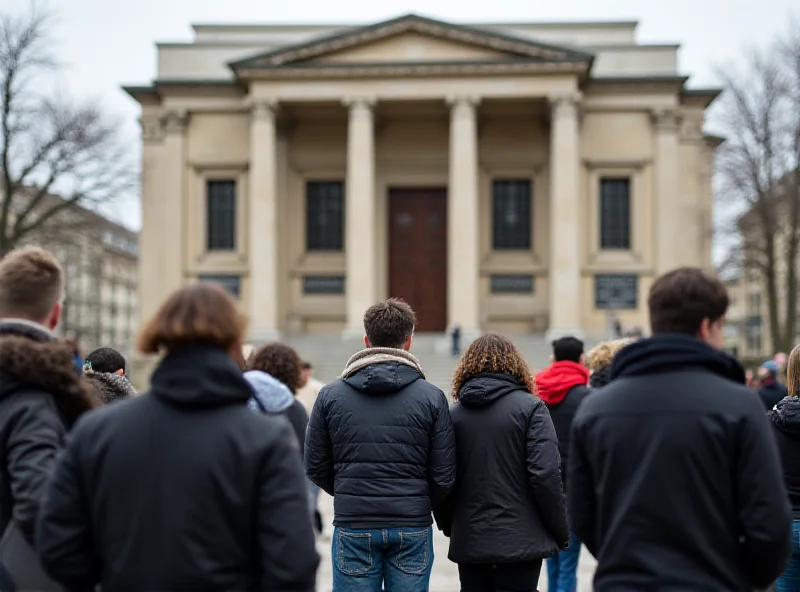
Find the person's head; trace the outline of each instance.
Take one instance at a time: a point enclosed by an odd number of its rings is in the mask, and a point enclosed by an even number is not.
[[[721,349],[723,342],[723,330],[725,315],[729,305],[729,299],[726,287],[720,280],[698,268],[683,267],[667,273],[657,278],[650,289],[648,303],[652,334],[675,333],[693,336],[717,349]]]
[[[459,393],[466,382],[475,376],[486,373],[506,374],[519,381],[528,392],[534,393],[535,385],[533,375],[524,358],[514,344],[507,338],[496,333],[488,333],[472,342],[460,360],[454,374],[452,395],[456,402],[459,398]]]
[[[789,396],[800,397],[800,345],[793,348],[788,357],[787,362],[787,388]]]
[[[272,343],[263,346],[256,350],[246,362],[246,371],[256,370],[267,373],[288,387],[292,393],[296,393],[303,385],[302,379],[301,360],[296,351],[292,348],[286,345],[278,343]]]
[[[51,330],[57,327],[60,319],[64,289],[64,278],[61,266],[52,253],[39,247],[26,247],[11,251],[0,262],[0,318],[17,318],[37,323]]]
[[[776,363],[782,372],[786,369],[788,357],[786,353],[779,352],[772,358]]]
[[[364,319],[365,336],[364,341],[367,348],[375,347],[410,350],[413,334],[416,324],[416,316],[410,305],[399,299],[391,298],[372,306],[365,312]]]
[[[238,310],[235,302],[223,288],[214,283],[199,282],[180,289],[168,297],[142,331],[138,339],[138,347],[143,354],[167,353],[195,345],[205,345],[222,349],[235,361],[240,360],[247,320]]]
[[[761,365],[759,369],[758,374],[761,379],[768,378],[777,378],[780,372],[780,369],[777,363],[773,360],[768,360]]]
[[[301,378],[302,386],[305,386],[312,377],[313,375],[313,367],[311,363],[304,359],[301,363]]]
[[[568,361],[576,363],[583,363],[584,359],[584,342],[577,338],[572,336],[566,336],[552,341],[553,359],[554,362]]]
[[[117,350],[108,347],[104,347],[95,350],[88,355],[85,361],[86,365],[91,371],[99,373],[117,374],[123,376],[126,374],[126,362],[124,357]]]
[[[588,360],[588,367],[591,372],[597,372],[609,366],[618,352],[626,346],[635,341],[630,338],[622,338],[614,340],[602,342],[590,350],[587,356]]]

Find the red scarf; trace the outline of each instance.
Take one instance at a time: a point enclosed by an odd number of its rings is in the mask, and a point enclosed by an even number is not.
[[[554,362],[550,367],[538,373],[535,378],[536,388],[536,393],[547,405],[556,405],[563,401],[570,389],[576,386],[588,384],[589,376],[589,370],[583,365],[569,361]]]

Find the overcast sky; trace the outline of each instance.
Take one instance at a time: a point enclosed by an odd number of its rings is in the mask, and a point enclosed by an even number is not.
[[[712,86],[716,84],[715,68],[733,63],[747,48],[767,45],[774,36],[783,32],[793,7],[798,14],[798,0],[563,0],[546,2],[526,0],[489,0],[482,2],[465,2],[461,0],[339,0],[297,0],[293,2],[267,0],[41,0],[39,4],[54,9],[57,16],[56,31],[57,54],[68,67],[59,83],[60,87],[76,95],[96,98],[121,120],[126,135],[135,146],[138,141],[137,104],[120,90],[121,84],[148,83],[156,74],[155,42],[187,42],[192,40],[191,23],[371,23],[411,12],[458,23],[489,21],[639,20],[639,43],[681,43],[680,71],[691,76],[690,86]],[[138,207],[131,203],[118,206],[112,214],[136,228],[139,224]],[[2,0],[0,10],[15,13],[28,10],[29,0]]]

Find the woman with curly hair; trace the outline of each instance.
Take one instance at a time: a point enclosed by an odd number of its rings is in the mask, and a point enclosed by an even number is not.
[[[545,403],[533,394],[534,383],[531,371],[513,343],[502,335],[490,333],[479,338],[470,345],[455,371],[452,394],[457,403],[450,409],[456,437],[457,466],[455,487],[447,502],[435,513],[439,526],[450,539],[449,559],[458,564],[462,592],[486,592],[504,590],[535,591],[543,559],[569,545],[569,534],[561,479],[557,437]]]
[[[588,366],[591,373],[589,383],[592,388],[599,388],[606,385],[610,382],[610,369],[612,361],[618,352],[626,346],[635,341],[633,338],[622,338],[614,340],[602,342],[593,348],[588,354]]]

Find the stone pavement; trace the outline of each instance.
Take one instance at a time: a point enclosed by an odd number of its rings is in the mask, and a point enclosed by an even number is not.
[[[458,592],[459,586],[457,567],[447,559],[448,539],[435,529],[434,544],[435,561],[430,586],[430,592]],[[333,513],[332,498],[321,491],[319,502],[320,509],[326,522],[325,536],[318,538],[317,548],[322,560],[318,574],[318,581],[317,592],[331,592],[332,588],[331,563],[331,536],[333,528],[331,524]],[[584,547],[581,557],[578,579],[579,581],[578,592],[590,592],[595,561]],[[547,590],[546,567],[543,567],[538,588],[543,592]]]

